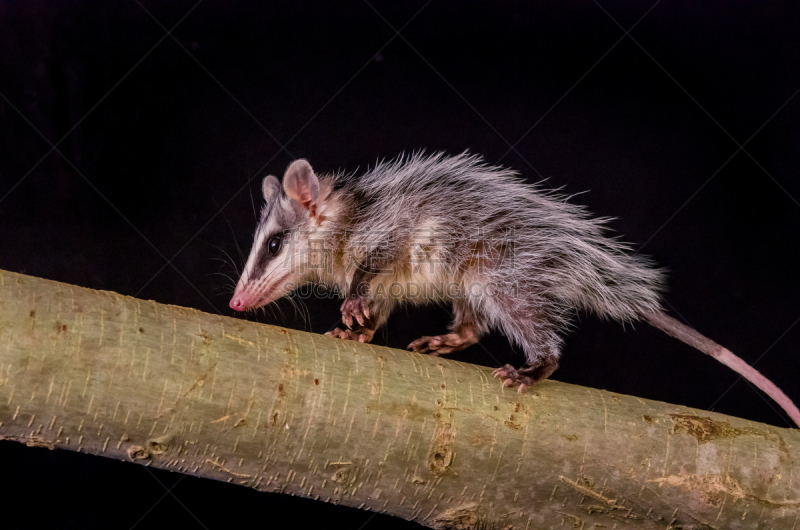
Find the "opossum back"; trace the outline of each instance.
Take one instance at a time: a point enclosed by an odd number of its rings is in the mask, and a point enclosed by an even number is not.
[[[494,273],[495,279],[517,283],[527,289],[542,292],[557,303],[560,311],[566,311],[569,305],[621,320],[636,319],[642,311],[659,309],[659,292],[663,283],[663,272],[653,268],[647,259],[629,254],[630,246],[605,235],[606,218],[592,218],[585,208],[568,202],[565,197],[524,182],[512,170],[486,165],[480,157],[466,153],[450,157],[440,153],[429,155],[416,153],[378,164],[361,177],[344,176],[342,184],[359,197],[355,218],[356,232],[376,234],[383,233],[402,239],[422,230],[432,230],[449,245],[448,254],[454,263],[467,258],[476,241],[497,245],[507,245],[513,253],[513,260],[505,261]]]

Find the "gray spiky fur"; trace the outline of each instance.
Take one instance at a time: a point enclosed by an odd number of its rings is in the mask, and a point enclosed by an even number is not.
[[[387,266],[406,281],[415,274],[409,264],[412,254],[422,248],[436,254],[437,277],[446,281],[463,281],[467,277],[498,286],[514,286],[497,296],[471,296],[454,301],[455,327],[467,318],[480,336],[490,327],[498,327],[523,348],[529,361],[559,356],[561,341],[560,334],[579,310],[624,322],[639,319],[644,313],[660,310],[659,293],[663,284],[663,274],[642,257],[631,255],[629,246],[605,235],[607,219],[591,217],[584,208],[567,202],[565,197],[523,182],[514,171],[485,164],[480,157],[466,153],[456,156],[416,153],[380,163],[362,175],[340,173],[319,179],[332,185],[332,190],[321,201],[332,206],[326,228],[327,244],[336,249],[338,267],[350,259],[363,260],[366,252],[377,247],[390,256]],[[288,211],[297,206],[282,193],[262,219],[260,228],[273,223],[281,210]],[[473,256],[477,247],[498,252],[506,257],[478,270]],[[313,279],[333,284],[345,292],[352,274],[317,274]],[[414,243],[421,227],[430,227],[439,242],[434,249]],[[396,302],[431,300],[377,300],[376,318],[381,325]],[[310,227],[307,216],[280,228],[302,233]],[[283,215],[286,219],[300,219],[296,215]]]
[[[439,236],[450,243],[443,261],[453,268],[470,259],[470,243],[478,237],[492,241],[512,240],[514,257],[505,265],[486,272],[487,280],[499,285],[515,285],[515,292],[507,299],[478,300],[475,308],[489,326],[499,327],[535,357],[543,353],[542,347],[556,348],[560,341],[553,330],[566,328],[577,309],[624,322],[636,320],[645,312],[660,310],[659,293],[663,284],[663,274],[643,258],[629,254],[629,246],[605,235],[607,219],[590,217],[585,208],[567,202],[565,197],[527,184],[511,170],[486,165],[479,156],[465,154],[449,157],[441,153],[428,156],[418,153],[379,164],[362,176],[341,176],[336,179],[340,189],[353,194],[363,206],[353,215],[351,229],[357,241],[362,234],[367,237],[376,230],[391,233],[401,241],[411,236],[422,223],[434,223]],[[531,333],[531,321],[541,321],[542,333]],[[531,340],[543,340],[548,344],[531,344]]]

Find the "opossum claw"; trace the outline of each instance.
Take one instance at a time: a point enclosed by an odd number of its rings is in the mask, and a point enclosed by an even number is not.
[[[369,299],[365,297],[347,299],[341,306],[342,320],[349,328],[353,328],[353,319],[358,322],[359,325],[363,327],[366,325],[366,321],[369,317]]]
[[[367,329],[361,329],[357,331],[346,329],[337,328],[324,334],[327,336],[337,338],[344,340],[351,340],[363,343],[370,342],[374,335],[374,331]]]
[[[503,366],[494,370],[493,374],[495,378],[501,378],[503,387],[514,386],[512,385],[519,384],[518,392],[522,393],[528,387],[549,375],[557,364],[555,362],[549,363],[542,362],[539,366],[527,366],[518,370],[509,364]],[[531,375],[531,377],[524,375],[520,372]]]
[[[424,336],[410,343],[407,348],[419,353],[427,353],[433,356],[452,353],[464,349],[478,341],[473,334],[455,333],[450,333],[445,335],[435,336]]]
[[[519,374],[515,368],[509,364],[507,364],[502,367],[497,368],[493,372],[494,377],[516,378]]]
[[[502,386],[505,387],[513,386],[514,384],[519,383],[521,388],[529,385],[533,382],[528,377],[520,375],[519,371],[508,363],[502,367],[496,369],[493,373],[495,378],[499,377],[502,381]]]

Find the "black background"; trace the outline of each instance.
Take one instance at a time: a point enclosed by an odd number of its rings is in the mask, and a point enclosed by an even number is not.
[[[735,351],[800,402],[799,260],[800,196],[800,96],[798,9],[788,3],[661,3],[639,2],[406,2],[203,2],[0,2],[0,268],[228,315],[224,259],[249,252],[262,176],[281,173],[293,158],[307,157],[317,171],[363,168],[377,159],[420,148],[457,153],[467,149],[520,171],[528,180],[566,191],[599,215],[615,216],[614,230],[670,270],[669,308],[696,328]],[[101,458],[0,443],[4,506],[22,507],[35,495],[37,510],[2,510],[5,528],[115,528],[276,526],[360,528],[372,514],[186,476],[166,495],[181,476]],[[585,316],[568,338],[557,380],[727,413],[787,427],[785,415],[726,368],[643,324],[629,330]],[[377,342],[401,348],[417,336],[443,331],[448,313],[434,308],[397,312]],[[258,320],[324,333],[338,320],[337,302],[310,300],[308,323],[282,301],[283,315],[258,315]],[[501,362],[522,360],[501,335],[482,342]],[[498,362],[476,345],[455,358],[494,367]],[[364,528],[413,528],[414,524],[378,515]]]

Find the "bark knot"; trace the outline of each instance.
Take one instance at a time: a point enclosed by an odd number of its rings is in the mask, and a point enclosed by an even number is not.
[[[670,416],[674,423],[671,433],[674,434],[686,433],[694,437],[702,444],[717,439],[729,439],[744,435],[760,436],[766,438],[766,434],[762,431],[752,428],[745,428],[741,429],[732,427],[727,421],[716,421],[710,418],[689,414],[671,414]]]
[[[133,445],[127,449],[127,455],[131,461],[149,459],[151,455],[143,446]]]
[[[474,504],[465,505],[450,509],[438,515],[432,521],[424,523],[437,530],[481,530],[490,528],[489,522],[486,517],[481,511],[478,505]]]
[[[454,441],[455,435],[454,429],[450,423],[442,423],[438,425],[435,433],[433,446],[430,452],[428,462],[429,470],[435,475],[443,475],[452,462],[453,458],[453,453],[452,446]]]

